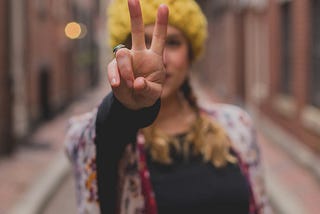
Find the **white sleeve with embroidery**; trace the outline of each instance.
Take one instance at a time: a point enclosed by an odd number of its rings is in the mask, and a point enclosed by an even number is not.
[[[70,118],[69,122],[65,140],[65,150],[68,157],[72,165],[73,172],[75,177],[76,188],[77,208],[79,214],[98,214],[100,213],[98,201],[95,159],[96,155],[94,140],[95,138],[95,124],[97,112],[97,108],[92,111],[78,116]]]

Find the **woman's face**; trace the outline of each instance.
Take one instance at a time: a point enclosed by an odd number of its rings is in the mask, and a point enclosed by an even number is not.
[[[166,69],[166,79],[164,84],[162,93],[161,98],[165,99],[171,97],[171,96],[175,97],[179,91],[179,90],[187,75],[190,64],[189,55],[189,49],[188,42],[186,38],[182,32],[178,29],[174,27],[169,25],[167,30],[167,34],[163,56],[164,65]],[[149,25],[145,27],[146,44],[148,48],[151,44],[154,25]]]

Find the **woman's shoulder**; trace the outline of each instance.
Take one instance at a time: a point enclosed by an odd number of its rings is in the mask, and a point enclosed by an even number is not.
[[[88,112],[73,116],[69,119],[67,126],[65,141],[64,143],[66,152],[69,158],[72,160],[77,156],[80,151],[80,150],[84,150],[89,146],[94,146],[95,130],[95,126],[97,114],[97,110],[95,107],[94,109]]]
[[[256,131],[253,121],[251,117],[247,111],[240,107],[235,105],[227,104],[222,104],[218,103],[204,109],[203,108],[203,112],[209,116],[212,120],[219,123],[225,130],[231,140],[232,146],[235,150],[241,157],[243,161],[249,164],[254,164],[258,161],[259,157],[259,148],[257,140]]]
[[[206,113],[208,115],[213,119],[215,119],[221,122],[226,123],[230,126],[232,127],[236,123],[245,127],[249,128],[253,126],[253,121],[249,113],[243,108],[239,106],[225,103],[214,103],[214,104],[201,107],[202,112]]]
[[[68,122],[70,124],[68,124],[69,126],[76,125],[80,126],[86,124],[90,123],[94,121],[97,115],[97,108],[95,108],[90,111],[80,114],[75,115],[71,117],[70,118]]]

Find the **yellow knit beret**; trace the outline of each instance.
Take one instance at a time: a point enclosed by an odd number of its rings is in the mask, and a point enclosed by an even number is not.
[[[199,58],[204,48],[204,43],[207,37],[207,21],[205,16],[197,3],[193,0],[140,0],[144,23],[146,25],[155,23],[157,9],[160,4],[166,4],[169,9],[169,24],[181,30],[189,41],[190,42],[194,58],[193,60]],[[131,31],[129,12],[127,2],[127,0],[113,0],[110,4],[107,11],[107,21],[109,37],[109,45],[112,47],[125,42]]]

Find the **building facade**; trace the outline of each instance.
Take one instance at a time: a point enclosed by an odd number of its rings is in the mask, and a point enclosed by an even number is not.
[[[293,0],[254,0],[220,1],[200,1],[209,19],[209,39],[205,56],[199,64],[204,83],[225,100],[245,107],[259,118],[269,121],[286,134],[291,136],[306,148],[317,154],[320,153],[320,33],[320,2],[316,0],[297,1]]]
[[[69,0],[35,0],[29,1],[12,0],[8,1],[1,1],[0,6],[0,55],[1,94],[0,141],[0,153],[7,154],[14,150],[15,142],[24,143],[33,130],[39,126],[43,121],[50,119],[66,107],[74,99],[81,95],[86,90],[96,85],[99,74],[99,54],[96,35],[98,30],[97,23],[99,16],[99,1]],[[68,38],[65,31],[65,26],[71,22],[75,22],[82,26],[82,35],[74,39]]]
[[[262,100],[259,106],[262,112],[282,127],[288,132],[296,137],[304,144],[317,153],[320,153],[320,50],[320,2],[316,0],[298,1],[282,1],[270,0],[267,10],[268,41],[269,53],[268,62],[270,66],[268,73],[269,78],[268,82],[269,88],[267,96]]]

